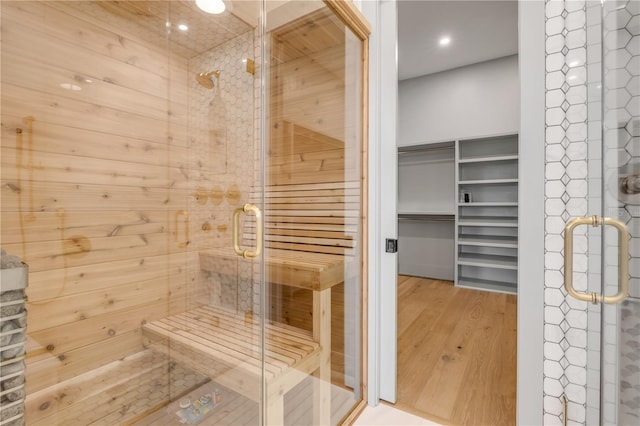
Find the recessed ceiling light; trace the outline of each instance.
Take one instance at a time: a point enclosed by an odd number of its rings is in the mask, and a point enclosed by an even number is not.
[[[451,42],[451,38],[448,36],[444,36],[439,39],[439,45],[445,47],[443,46],[448,46]]]
[[[207,13],[214,14],[218,14],[223,13],[226,7],[225,4],[222,0],[196,0],[196,5],[202,10]]]
[[[185,24],[180,24],[176,27],[180,30],[182,31],[186,31],[190,28]]]
[[[61,87],[64,89],[74,91],[80,91],[83,89],[79,86],[71,83],[61,83],[60,86]]]

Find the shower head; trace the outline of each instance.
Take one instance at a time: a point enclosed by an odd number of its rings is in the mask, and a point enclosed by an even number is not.
[[[213,89],[216,82],[220,75],[220,70],[216,70],[214,71],[199,73],[196,75],[196,79],[199,84],[204,87],[208,89]]]

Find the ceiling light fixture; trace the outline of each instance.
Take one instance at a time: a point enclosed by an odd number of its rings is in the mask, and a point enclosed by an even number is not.
[[[69,83],[60,83],[59,86],[66,90],[75,91],[81,91],[82,89],[81,87],[75,84]]]
[[[186,31],[190,28],[185,24],[180,24],[176,27],[180,30],[182,31]]]
[[[446,46],[448,46],[451,42],[451,38],[448,36],[444,36],[439,39],[439,45],[443,47]]]
[[[221,0],[196,0],[196,5],[202,10],[207,13],[214,14],[219,14],[225,11],[225,3]]]

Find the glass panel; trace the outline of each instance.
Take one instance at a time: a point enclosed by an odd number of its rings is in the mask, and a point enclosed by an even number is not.
[[[588,193],[584,210],[580,214],[584,216],[593,215],[602,216],[602,156],[603,152],[602,125],[602,3],[598,0],[588,0],[586,4],[586,51],[581,51],[566,60],[570,63],[575,62],[575,67],[578,71],[571,74],[577,78],[584,74],[586,78],[586,84],[571,89],[577,103],[587,102],[587,123],[579,124],[581,130],[587,134],[586,154],[588,167]],[[585,303],[587,327],[586,334],[586,365],[580,367],[586,367],[586,418],[589,424],[598,424],[600,420],[601,370],[600,366],[601,356],[601,305]],[[578,290],[598,294],[602,292],[602,276],[601,272],[602,252],[602,227],[583,227],[579,230],[580,235],[575,237],[581,252],[573,255],[582,259],[588,259],[588,268],[581,268],[579,275],[574,273],[574,284]],[[576,412],[575,407],[569,406],[569,413]],[[573,299],[567,298],[568,302],[576,304]],[[582,386],[584,382],[576,384]]]
[[[361,397],[361,297],[361,252],[362,248],[361,197],[362,43],[322,1],[293,1],[268,11],[266,27],[269,62],[267,85],[267,142],[265,160],[265,260],[267,283],[267,315],[270,321],[285,324],[306,340],[311,355],[299,370],[304,373],[283,384],[266,382],[265,415],[268,424],[337,424]],[[276,336],[267,332],[267,348],[277,343]]]
[[[640,35],[638,28],[640,13],[637,2],[619,1],[603,2],[601,27],[602,41],[602,121],[603,125],[602,186],[602,211],[604,216],[619,219],[628,226],[630,233],[631,288],[629,298],[621,304],[602,304],[601,389],[601,424],[636,424],[640,418],[640,360],[638,356],[640,328],[640,287],[639,283],[640,237],[640,195],[630,193],[632,188],[623,187],[622,179],[640,174],[639,132],[640,128],[640,86],[638,82],[640,71]],[[611,295],[618,293],[619,241],[617,230],[608,226],[603,235],[601,268],[604,294]]]
[[[260,2],[226,3],[227,11],[218,15],[205,13],[192,1],[2,1],[2,205],[2,249],[28,263],[26,337],[21,285],[26,283],[18,268],[3,269],[0,293],[1,422],[20,424],[24,412],[27,424],[175,424],[181,421],[256,425],[260,419],[262,371],[261,262],[238,258],[232,247],[234,211],[248,202],[261,203],[261,177],[260,122],[256,114],[261,86],[252,66],[261,47]],[[3,266],[21,266],[3,255]],[[238,223],[242,226],[249,215],[243,212]]]

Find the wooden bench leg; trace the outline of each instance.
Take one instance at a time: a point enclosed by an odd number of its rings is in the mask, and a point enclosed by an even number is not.
[[[321,354],[319,370],[314,381],[314,425],[330,425],[331,421],[331,287],[321,291],[313,291],[313,339],[321,345]]]
[[[280,426],[284,425],[284,395],[279,393],[267,397],[266,405],[265,410],[265,424],[268,426]]]

